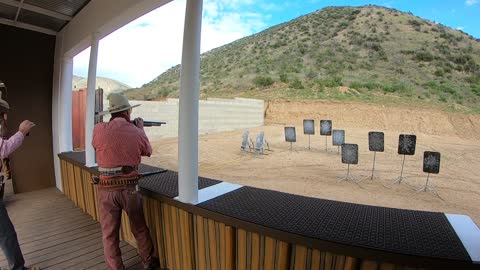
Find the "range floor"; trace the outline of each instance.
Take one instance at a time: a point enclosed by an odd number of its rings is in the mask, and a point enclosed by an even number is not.
[[[100,225],[89,216],[78,208],[59,191],[54,188],[19,194],[4,198],[8,212],[16,229],[19,240],[27,265],[40,267],[42,269],[107,269],[104,259]],[[143,269],[143,266],[135,248],[124,242],[120,243],[124,265],[128,269]],[[0,269],[8,269],[4,254],[0,251]]]

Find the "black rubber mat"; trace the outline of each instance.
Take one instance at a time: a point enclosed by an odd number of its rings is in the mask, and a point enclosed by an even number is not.
[[[72,162],[76,163],[78,165],[85,165],[85,152],[83,151],[79,151],[75,152],[67,152],[59,154],[59,157],[62,158],[69,160]],[[157,167],[144,164],[140,164],[139,167],[139,172],[142,173],[152,172],[157,171],[163,169]],[[98,166],[95,166],[95,167],[88,168],[93,171],[98,173]]]
[[[170,171],[165,172],[161,173],[142,178],[139,183],[139,187],[164,196],[172,198],[178,196],[178,172]],[[216,180],[207,178],[199,177],[198,185],[199,189],[207,187],[220,183],[221,181]]]
[[[411,255],[431,257],[466,261],[471,262],[470,258],[456,234],[443,213],[408,210],[371,206],[305,197],[291,194],[249,187],[243,187],[237,190],[198,205],[200,207],[225,215],[249,222],[279,230],[316,239]]]
[[[62,158],[68,159],[74,162],[85,165],[85,152],[83,151],[77,151],[73,152],[66,152],[59,154],[59,157]]]

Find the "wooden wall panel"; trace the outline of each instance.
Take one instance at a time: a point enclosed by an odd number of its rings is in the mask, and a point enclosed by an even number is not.
[[[214,269],[220,270],[235,269],[235,229],[222,223],[217,222],[211,219],[204,218],[195,214],[194,219],[195,256],[197,269],[202,270]]]
[[[38,32],[0,24],[0,78],[8,88],[8,95],[6,99],[11,108],[8,114],[8,123],[11,128],[11,132],[16,132],[19,124],[26,119],[30,120],[38,125],[32,129],[30,136],[25,138],[21,146],[10,156],[13,185],[15,193],[21,193],[55,187],[54,163],[52,126],[58,123],[52,123],[52,99],[54,58],[56,37]]]

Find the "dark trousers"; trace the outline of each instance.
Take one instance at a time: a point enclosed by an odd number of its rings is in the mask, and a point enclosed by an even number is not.
[[[130,221],[131,230],[137,242],[139,254],[144,265],[151,263],[154,258],[154,248],[150,234],[144,218],[142,197],[133,186],[122,188],[106,188],[98,187],[98,193],[99,209],[105,260],[109,268],[115,270],[124,269],[121,256],[121,252],[119,246],[119,231],[121,224],[121,218],[122,210],[124,210],[128,216]]]
[[[6,210],[4,202],[0,198],[0,247],[5,255],[8,262],[8,266],[10,270],[21,270],[25,269],[24,265],[25,263],[18,241],[16,233],[13,225],[10,219]]]

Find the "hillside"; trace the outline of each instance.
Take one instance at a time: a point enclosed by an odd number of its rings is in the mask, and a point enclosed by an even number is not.
[[[131,87],[125,84],[115,80],[107,78],[101,77],[97,77],[96,84],[97,88],[101,88],[104,90],[104,94],[106,97],[109,93],[116,92],[122,92],[126,90],[131,88]],[[82,77],[73,75],[72,89],[77,89],[86,88],[87,86],[87,78]]]
[[[239,96],[261,98],[268,100],[275,99],[303,100],[320,99],[353,100],[382,103],[398,103],[409,105],[437,106],[467,111],[480,111],[480,42],[469,35],[400,11],[371,5],[362,7],[329,7],[270,28],[257,34],[246,37],[203,54],[201,61],[201,97],[215,96],[220,97]],[[143,86],[126,92],[131,99],[155,99],[178,96],[180,68],[178,64]]]

